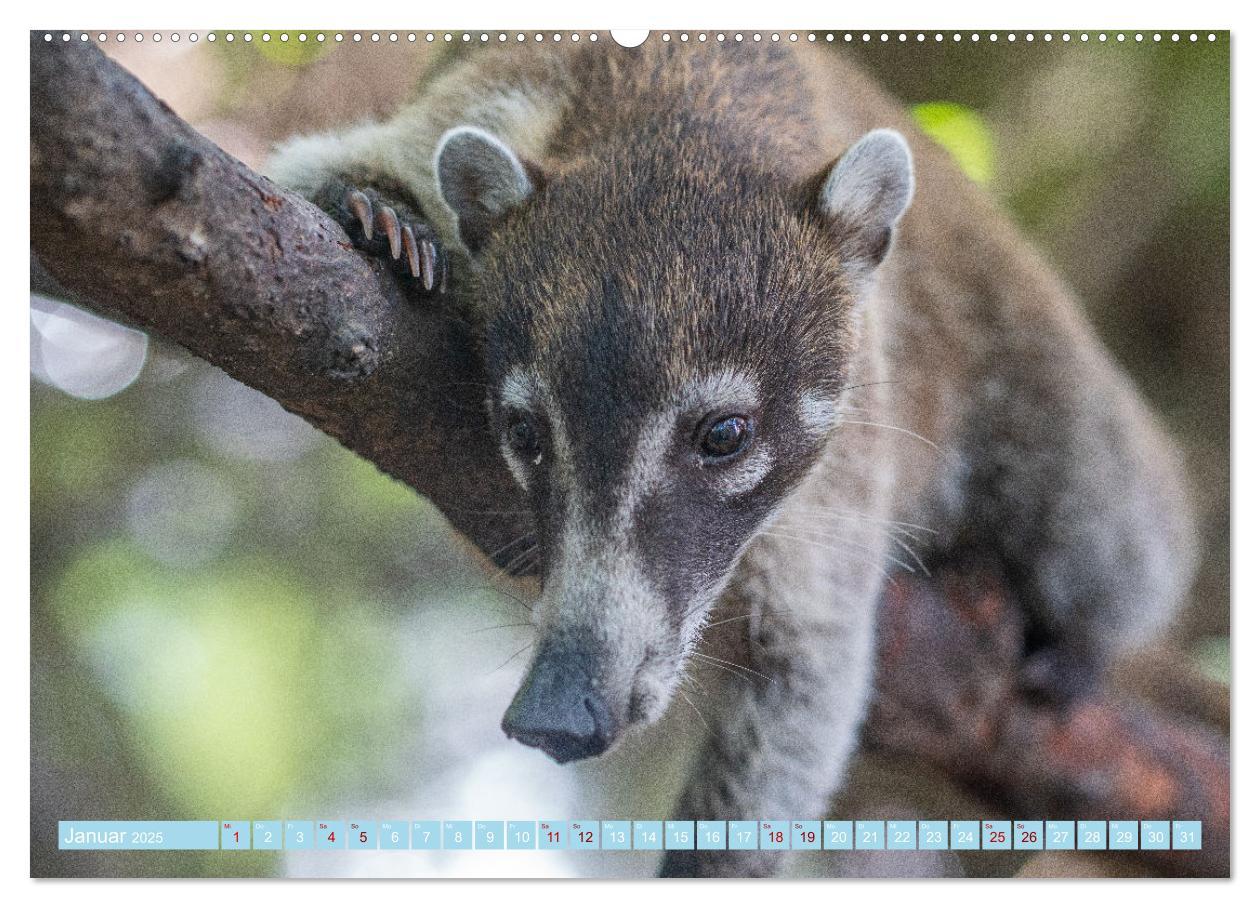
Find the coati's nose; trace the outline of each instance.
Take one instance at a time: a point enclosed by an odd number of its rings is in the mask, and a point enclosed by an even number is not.
[[[539,748],[560,763],[596,756],[607,750],[614,740],[614,723],[604,698],[596,691],[587,664],[589,660],[573,649],[544,649],[539,654],[504,716],[502,728],[508,736],[528,746]]]

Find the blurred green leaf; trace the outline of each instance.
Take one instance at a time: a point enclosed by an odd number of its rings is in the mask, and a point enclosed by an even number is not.
[[[332,41],[315,41],[313,35],[322,30],[296,30],[277,30],[252,32],[252,45],[263,58],[278,65],[298,67],[308,65],[328,53],[333,45]],[[298,39],[298,34],[307,34],[307,40],[303,42]],[[270,35],[270,40],[263,41],[263,34]],[[281,40],[281,35],[287,35],[287,40]]]
[[[911,110],[912,115],[922,130],[952,155],[965,174],[976,183],[987,184],[993,177],[995,166],[994,143],[989,129],[979,114],[970,108],[956,103],[939,101],[914,105]]]

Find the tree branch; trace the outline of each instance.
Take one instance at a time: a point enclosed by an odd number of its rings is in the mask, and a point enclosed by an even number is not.
[[[31,38],[31,250],[53,279],[78,301],[172,340],[276,400],[434,502],[460,531],[502,563],[519,550],[514,544],[530,527],[509,513],[523,507],[488,434],[482,403],[484,384],[468,327],[453,309],[411,299],[381,264],[355,252],[340,227],[307,202],[274,186],[197,134],[128,74],[92,47]],[[1022,618],[999,581],[979,570],[921,579],[899,576],[890,587],[881,619],[879,684],[866,733],[870,745],[927,762],[1024,816],[1202,819],[1204,851],[1133,853],[1165,873],[1227,875],[1229,847],[1228,746],[1220,734],[1152,708],[1093,700],[1059,713],[1022,699],[1017,684]]]
[[[31,241],[33,254],[56,282],[96,309],[170,339],[269,396],[428,498],[470,539],[503,562],[514,554],[513,542],[530,528],[509,511],[520,508],[518,493],[487,436],[482,379],[469,331],[450,302],[440,306],[412,299],[381,263],[355,252],[341,228],[308,202],[274,185],[204,139],[95,47],[43,41],[42,35],[31,34]]]

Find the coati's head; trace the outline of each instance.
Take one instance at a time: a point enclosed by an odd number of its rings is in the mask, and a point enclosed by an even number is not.
[[[435,158],[439,185],[477,267],[478,304],[484,307],[484,354],[489,383],[488,408],[503,457],[535,513],[543,594],[534,612],[540,636],[533,665],[502,722],[507,734],[563,762],[604,753],[629,727],[659,719],[671,698],[697,636],[745,547],[817,460],[834,421],[855,345],[863,285],[890,248],[894,227],[910,202],[913,183],[910,151],[899,133],[872,131],[817,177],[801,185],[741,163],[704,138],[627,147],[548,175],[487,133],[465,126],[443,135]]]

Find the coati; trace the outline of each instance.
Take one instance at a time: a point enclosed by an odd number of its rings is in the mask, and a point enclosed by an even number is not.
[[[1088,326],[1071,294],[991,203],[856,67],[826,47],[663,42],[658,35],[637,49],[598,44],[480,49],[440,72],[390,121],[287,142],[269,166],[272,176],[333,212],[362,247],[392,259],[430,305],[455,305],[475,324],[488,381],[487,409],[498,446],[534,517],[541,592],[533,613],[539,637],[531,666],[502,723],[506,734],[563,762],[596,756],[667,710],[714,615],[732,615],[742,645],[675,816],[699,820],[822,817],[854,747],[871,687],[875,614],[889,563],[914,557],[930,564],[981,551],[1001,560],[1027,613],[1029,687],[1069,698],[1116,652],[1165,628],[1195,567],[1192,520],[1176,449]],[[666,874],[749,875],[774,873],[782,856],[772,851],[668,852]]]

